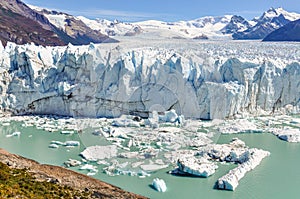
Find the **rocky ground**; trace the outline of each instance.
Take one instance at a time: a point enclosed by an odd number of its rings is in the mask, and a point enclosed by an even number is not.
[[[119,188],[109,184],[100,181],[79,173],[61,167],[55,166],[39,164],[38,162],[16,155],[12,154],[0,148],[0,162],[5,164],[14,169],[28,169],[28,172],[33,175],[36,181],[45,182],[51,182],[60,185],[70,187],[75,190],[80,191],[90,192],[92,194],[88,197],[95,198],[146,198],[123,190]]]

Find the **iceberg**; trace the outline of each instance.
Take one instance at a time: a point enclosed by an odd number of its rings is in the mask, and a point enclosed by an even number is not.
[[[217,183],[217,187],[218,189],[229,190],[233,191],[238,185],[240,180],[244,177],[246,173],[252,170],[259,165],[264,158],[270,155],[271,154],[267,151],[262,150],[254,148],[255,149],[249,149],[249,151],[251,155],[248,161],[243,162],[245,163],[240,164],[235,168],[231,170],[225,175],[218,179]]]
[[[49,148],[54,148],[52,149],[59,148],[59,145],[55,144],[51,144],[50,143]]]
[[[91,161],[95,161],[109,158],[118,156],[117,155],[117,146],[115,145],[110,145],[106,146],[92,146],[88,147],[82,152],[79,154],[87,160]]]
[[[178,159],[177,163],[178,169],[180,172],[195,176],[204,177],[208,177],[213,174],[214,174],[216,170],[218,167],[215,162],[211,162],[204,158],[189,157],[190,158],[186,158]]]
[[[167,189],[167,187],[164,181],[164,180],[157,178],[155,178],[152,183],[152,187],[159,192],[165,192]]]
[[[61,134],[70,135],[74,134],[74,131],[61,131]]]
[[[285,141],[290,142],[299,143],[300,141],[300,130],[298,129],[274,129],[273,128],[272,133],[275,135],[280,139]]]
[[[77,160],[72,159],[68,159],[70,160],[64,162],[64,163],[66,166],[67,167],[75,167],[81,165],[81,162]]]
[[[89,164],[86,164],[82,166],[78,169],[81,170],[86,170],[90,173],[97,173],[98,171],[97,167]]]
[[[66,146],[71,146],[69,147],[76,146],[80,146],[80,142],[78,141],[67,141],[63,144]]]
[[[14,133],[6,135],[7,138],[12,137],[19,137],[21,134],[21,132],[14,132]]]

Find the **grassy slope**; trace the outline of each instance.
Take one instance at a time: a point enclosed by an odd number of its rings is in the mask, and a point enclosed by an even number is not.
[[[36,198],[34,199],[42,198],[72,198],[76,197],[85,198],[92,198],[92,194],[89,192],[82,192],[71,188],[66,186],[62,186],[51,182],[42,182],[36,181],[34,177],[30,173],[23,169],[11,169],[6,165],[0,162],[0,198]]]

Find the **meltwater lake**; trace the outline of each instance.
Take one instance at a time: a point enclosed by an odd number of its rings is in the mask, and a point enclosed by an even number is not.
[[[185,177],[172,176],[166,172],[173,169],[171,167],[152,173],[150,177],[143,178],[127,176],[116,176],[112,177],[102,173],[101,166],[98,166],[99,172],[93,177],[120,187],[126,190],[143,195],[150,198],[203,198],[226,199],[266,199],[299,198],[300,194],[300,143],[290,143],[280,140],[273,135],[268,133],[254,133],[250,134],[241,134],[221,135],[216,143],[229,143],[232,138],[237,137],[245,142],[247,146],[263,149],[271,152],[271,155],[263,160],[261,164],[251,171],[240,181],[239,185],[235,191],[224,191],[213,189],[217,180],[236,165],[219,164],[219,168],[216,173],[207,178]],[[63,135],[57,132],[48,132],[34,127],[23,127],[21,122],[11,121],[9,126],[1,126],[0,131],[0,147],[5,149],[10,152],[35,160],[41,163],[63,166],[63,163],[70,158],[81,160],[80,153],[88,146],[105,144],[106,140],[84,132],[79,134],[75,133],[71,135]],[[71,148],[63,147],[52,149],[48,147],[50,142],[54,140],[63,142],[72,140],[81,142],[80,146]],[[151,188],[152,180],[157,177],[165,180],[168,190],[164,193],[160,193]],[[21,132],[21,136],[7,137],[7,135],[17,131]],[[87,172],[78,170],[78,168],[71,168],[77,171],[87,173]]]

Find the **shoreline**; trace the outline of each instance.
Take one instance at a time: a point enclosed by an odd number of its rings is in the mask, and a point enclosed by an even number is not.
[[[46,181],[56,183],[64,186],[68,186],[75,189],[80,190],[86,190],[94,192],[99,198],[134,198],[143,199],[147,197],[136,194],[128,192],[120,188],[110,184],[101,181],[80,173],[58,166],[49,165],[45,164],[41,164],[36,161],[14,154],[10,153],[4,149],[0,148],[0,162],[5,164],[14,169],[28,169],[28,172],[32,174],[36,179],[36,180],[41,182]]]

